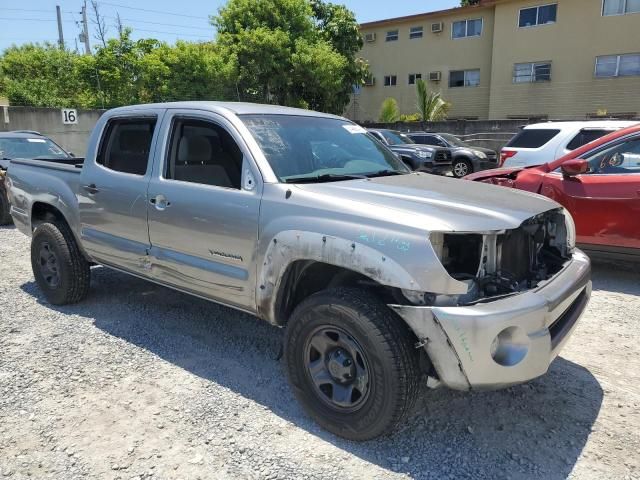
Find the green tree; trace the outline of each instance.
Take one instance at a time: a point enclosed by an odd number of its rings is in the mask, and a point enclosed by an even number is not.
[[[395,98],[389,97],[384,100],[382,104],[379,120],[382,123],[393,123],[399,121],[400,117],[400,113],[399,109],[398,104]]]
[[[417,107],[422,121],[436,121],[446,119],[447,114],[450,107],[449,103],[442,99],[440,92],[433,92],[429,91],[426,82],[420,78],[416,83]]]
[[[13,46],[5,50],[0,59],[0,96],[6,96],[12,104],[17,105],[66,107],[71,106],[86,107],[93,106],[95,99],[95,94],[91,85],[84,80],[80,73],[83,67],[80,56],[72,52],[60,49],[57,45],[49,44],[27,44],[20,46]]]
[[[460,5],[464,7],[464,6],[475,5],[480,3],[480,0],[461,0]]]
[[[218,42],[237,63],[237,95],[239,99],[286,105],[306,106],[316,109],[341,114],[349,101],[349,97],[353,84],[362,83],[367,66],[355,57],[362,44],[355,17],[346,8],[318,1],[311,3],[307,0],[231,0],[211,19],[218,32]]]

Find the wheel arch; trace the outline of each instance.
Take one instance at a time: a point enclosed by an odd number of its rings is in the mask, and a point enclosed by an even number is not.
[[[50,203],[38,200],[32,204],[30,213],[31,227],[32,233],[41,223],[49,223],[60,222],[67,226],[73,236],[78,247],[83,256],[88,260],[90,260],[84,249],[75,229],[65,214],[57,207]]]
[[[285,325],[294,306],[307,296],[326,288],[342,286],[364,286],[381,292],[389,298],[400,290],[414,288],[417,284],[408,272],[397,262],[371,247],[353,241],[312,232],[286,231],[279,234],[271,241],[259,269],[256,299],[259,316],[276,325]]]

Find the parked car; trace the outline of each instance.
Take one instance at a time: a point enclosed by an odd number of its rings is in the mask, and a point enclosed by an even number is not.
[[[51,139],[44,136],[37,132],[31,131],[14,131],[10,132],[0,132],[0,225],[11,224],[11,218],[9,210],[9,204],[6,189],[4,184],[4,180],[10,160],[14,158],[37,158],[66,159],[73,158]]]
[[[405,135],[418,144],[437,146],[450,148],[452,152],[452,168],[453,174],[457,179],[471,173],[488,169],[495,168],[498,166],[498,156],[495,150],[469,145],[454,135],[446,133],[416,132],[409,132]]]
[[[639,122],[606,120],[607,121],[550,122],[527,125],[509,141],[501,151],[500,160],[500,165],[507,167],[534,166],[555,160],[584,145],[611,132],[637,124]]]
[[[396,156],[359,126],[341,117],[277,106],[210,102],[186,102],[125,107],[106,112],[95,125],[82,169],[40,160],[13,160],[8,169],[9,194],[16,227],[31,238],[31,261],[36,282],[48,302],[58,305],[81,301],[89,292],[91,264],[99,264],[256,315],[274,325],[284,327],[284,359],[294,393],[308,413],[329,431],[350,439],[367,440],[389,431],[409,414],[421,382],[463,390],[507,387],[543,375],[571,334],[587,304],[591,290],[589,259],[573,245],[574,231],[571,219],[558,204],[542,196],[410,171]]]
[[[578,245],[592,255],[631,259],[640,259],[640,124],[607,135],[573,151],[561,158],[533,168],[519,168],[501,169],[470,175],[466,179],[515,188],[544,195],[562,204],[575,219]]]
[[[396,130],[380,129],[368,129],[369,133],[395,153],[413,170],[442,175],[446,175],[452,172],[452,154],[450,148],[436,147],[431,147],[424,145],[418,145],[406,135]]]

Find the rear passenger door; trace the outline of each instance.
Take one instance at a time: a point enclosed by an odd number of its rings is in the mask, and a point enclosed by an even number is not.
[[[146,193],[152,170],[154,149],[162,110],[146,110],[138,115],[129,113],[126,117],[112,117],[106,121],[99,141],[92,141],[83,169],[78,193],[82,242],[85,249],[97,262],[139,273],[146,273],[147,268],[146,255],[150,246],[147,225],[147,208]]]
[[[165,117],[162,128],[162,146],[158,163],[149,186],[149,228],[153,277],[160,281],[202,296],[251,311],[255,310],[255,255],[262,184],[261,179],[242,138],[228,121],[214,113],[170,110]]]

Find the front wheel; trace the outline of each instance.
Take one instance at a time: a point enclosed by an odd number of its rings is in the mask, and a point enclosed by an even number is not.
[[[413,406],[418,391],[420,376],[418,353],[414,346],[415,339],[405,324],[384,304],[373,295],[360,289],[338,288],[316,293],[301,303],[295,310],[288,324],[285,339],[285,356],[289,378],[296,396],[309,415],[330,432],[351,440],[368,440],[389,432],[402,422]]]
[[[473,167],[470,161],[465,159],[457,159],[459,160],[454,160],[452,168],[453,174],[455,178],[461,178],[473,172]]]
[[[62,305],[79,302],[85,298],[88,293],[90,282],[90,268],[89,264],[80,251],[71,232],[66,224],[59,222],[53,223],[43,223],[36,228],[33,234],[31,246],[31,258],[32,268],[36,282],[46,298],[51,304]]]

